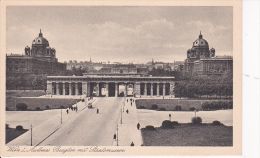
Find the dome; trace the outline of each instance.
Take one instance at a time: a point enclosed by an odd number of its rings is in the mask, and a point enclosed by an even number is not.
[[[33,40],[32,44],[38,44],[45,45],[49,46],[49,43],[47,39],[42,36],[41,29],[38,37],[37,37]]]
[[[208,42],[204,39],[203,38],[203,37],[200,32],[199,38],[193,42],[193,46],[198,47],[209,47]]]

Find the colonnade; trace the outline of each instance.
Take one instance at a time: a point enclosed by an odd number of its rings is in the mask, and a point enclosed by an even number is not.
[[[132,95],[137,97],[142,96],[162,96],[173,95],[174,82],[83,82],[63,82],[51,81],[47,81],[47,94],[54,95],[67,95],[71,96],[76,95],[74,96],[80,95],[84,95],[88,97],[93,95],[98,96],[116,96],[114,97]],[[119,90],[119,86],[124,86],[123,95],[122,92],[122,87],[120,93]]]

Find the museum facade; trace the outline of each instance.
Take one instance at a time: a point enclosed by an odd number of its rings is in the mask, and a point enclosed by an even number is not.
[[[55,49],[50,47],[47,39],[43,37],[41,30],[40,31],[39,36],[34,39],[33,39],[31,48],[27,45],[24,50],[24,54],[10,54],[6,55],[6,72],[7,76],[11,75],[32,74],[44,74],[53,75],[66,70],[66,64],[58,62],[58,60],[56,57],[56,51]]]

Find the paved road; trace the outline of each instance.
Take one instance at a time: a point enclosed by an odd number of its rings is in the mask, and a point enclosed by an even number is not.
[[[108,98],[101,98],[96,101],[93,105],[94,109],[86,109],[80,116],[75,119],[68,122],[52,135],[39,145],[41,146],[49,146],[47,145],[54,146],[113,146],[113,136],[115,133],[117,124],[120,116],[120,112],[121,104],[124,98],[106,97]],[[96,113],[98,107],[99,111],[99,114]]]

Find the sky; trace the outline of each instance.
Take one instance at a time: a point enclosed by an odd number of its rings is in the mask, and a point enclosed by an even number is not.
[[[39,36],[40,28],[44,36],[49,42],[50,46],[56,49],[56,56],[59,62],[72,60],[83,61],[90,61],[90,55],[93,62],[106,62],[145,63],[152,60],[166,62],[183,61],[187,57],[186,52],[191,48],[193,43],[199,36],[200,30],[204,39],[208,41],[210,48],[215,47],[217,56],[233,54],[233,12],[232,7],[184,7],[165,6],[161,7],[111,6],[30,6],[7,6],[7,29],[6,33],[7,37],[7,54],[20,54],[24,53],[24,49],[27,45],[31,47],[33,39]]]

